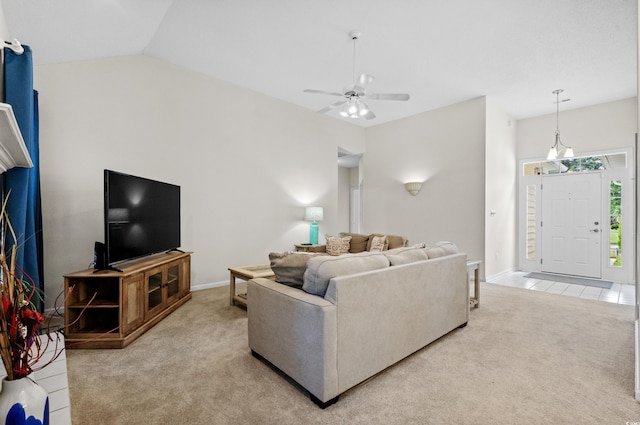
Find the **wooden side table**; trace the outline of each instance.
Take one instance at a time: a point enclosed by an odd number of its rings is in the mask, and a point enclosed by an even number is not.
[[[236,294],[236,278],[237,278],[247,281],[254,278],[264,278],[275,279],[275,276],[269,264],[261,264],[259,265],[254,265],[234,267],[227,268],[230,272],[230,305],[235,305],[236,303],[245,307],[247,307],[247,300],[246,293]]]
[[[471,260],[467,262],[467,272],[468,276],[471,271],[475,272],[474,273],[474,296],[470,298],[470,306],[473,308],[478,308],[480,300],[480,289],[479,268],[482,261],[480,260]]]
[[[326,252],[326,245],[317,245],[299,244],[295,244],[295,250],[301,252]]]

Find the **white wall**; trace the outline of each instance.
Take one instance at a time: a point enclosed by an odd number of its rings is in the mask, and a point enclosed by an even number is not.
[[[62,275],[90,265],[94,240],[104,240],[102,225],[102,169],[107,168],[179,184],[183,187],[183,249],[194,250],[193,285],[227,281],[227,266],[265,262],[268,251],[290,249],[293,243],[308,239],[308,223],[301,220],[304,204],[324,205],[326,219],[320,223],[321,234],[347,230],[339,211],[340,199],[336,154],[338,145],[353,152],[366,152],[359,171],[363,177],[364,232],[383,232],[407,235],[412,243],[452,240],[472,258],[484,260],[489,275],[507,268],[511,256],[506,234],[496,237],[488,215],[491,209],[508,214],[509,185],[497,186],[510,171],[497,168],[488,152],[507,145],[512,129],[503,127],[506,118],[499,108],[480,98],[364,130],[350,124],[144,56],[135,56],[66,64],[37,66],[34,78],[40,97],[42,180],[45,248],[45,276],[48,306],[62,284]],[[561,113],[562,138],[578,152],[631,146],[637,114],[635,98]],[[550,146],[555,128],[555,113],[517,122],[517,158],[543,157]],[[414,198],[404,190],[403,183],[410,180],[426,180],[421,193]],[[485,237],[485,225],[492,236]]]
[[[11,41],[13,37],[10,37],[10,33],[7,25],[2,5],[0,5],[0,37],[2,37],[2,40]]]
[[[338,167],[338,211],[337,224],[339,231],[349,231],[350,211],[351,172],[352,168]],[[319,235],[319,243],[324,243],[324,237],[326,232]],[[337,232],[332,234],[336,236]]]
[[[515,269],[517,261],[516,241],[517,237],[516,218],[517,193],[516,166],[516,128],[515,121],[510,117],[496,104],[487,100],[486,156],[486,179],[485,188],[486,192],[485,227],[485,276],[489,277]]]
[[[408,237],[410,243],[424,242],[430,244],[443,240],[453,241],[469,258],[484,260],[485,162],[485,109],[486,101],[483,97],[370,128],[366,132],[366,152],[364,160],[364,218],[363,223],[365,232],[376,232],[403,235]],[[409,181],[425,181],[420,193],[414,197],[405,190],[404,183]]]
[[[640,325],[639,321],[640,317],[640,256],[636,255],[634,275],[636,286],[635,321],[635,330],[634,334],[635,350],[635,399],[640,401]],[[640,199],[640,184],[637,180],[640,167],[640,155],[638,151],[638,143],[636,139],[634,150],[636,161],[636,166],[634,172],[636,199]],[[635,228],[636,232],[635,239],[636,253],[640,253],[640,238],[637,233],[640,228],[640,214],[637,209],[638,202],[636,202],[635,217]],[[637,87],[640,87],[640,32],[638,32],[637,56],[636,63]],[[640,98],[636,98],[636,134],[640,129]],[[640,27],[640,13],[637,18],[638,20],[638,27]],[[640,0],[636,3],[640,8]]]
[[[9,41],[13,39],[10,36],[9,30],[6,21],[3,9],[1,4],[0,7],[0,38],[1,36],[0,42],[5,41],[3,40]],[[0,60],[0,65],[2,65],[0,68],[0,81],[4,81],[4,66]],[[4,100],[4,84],[0,84],[0,100]]]
[[[40,66],[34,69],[34,84],[40,95],[40,136],[46,297],[48,307],[62,284],[64,274],[87,267],[92,261],[93,241],[103,241],[103,168],[111,169],[180,185],[182,189],[182,248],[195,252],[192,265],[192,285],[227,281],[229,266],[268,262],[269,251],[293,249],[292,244],[308,240],[308,223],[302,220],[304,204],[323,205],[326,219],[320,224],[322,233],[342,231],[337,218],[338,196],[337,145],[360,153],[364,151],[364,130],[356,126],[144,56],[133,56],[74,63]]]
[[[635,138],[637,114],[637,98],[631,98],[582,108],[567,110],[560,109],[559,117],[561,137],[563,143],[568,146],[572,146],[576,156],[586,153],[590,153],[618,148],[625,148],[633,146]],[[555,141],[556,118],[555,107],[550,100],[551,114],[517,121],[517,153],[518,159],[527,159],[546,158],[549,149]],[[567,106],[571,102],[562,104]]]

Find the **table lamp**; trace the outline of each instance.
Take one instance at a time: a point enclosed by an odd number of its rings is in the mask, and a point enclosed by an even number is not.
[[[323,220],[323,207],[316,207],[306,207],[305,211],[304,220],[311,221],[310,230],[310,234],[309,243],[312,245],[318,245],[318,226],[317,221]]]

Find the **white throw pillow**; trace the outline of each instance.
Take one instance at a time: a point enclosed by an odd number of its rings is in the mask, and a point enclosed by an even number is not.
[[[326,241],[326,253],[330,255],[335,256],[343,254],[348,253],[350,248],[350,242],[352,238],[351,236],[340,237],[332,236],[327,234],[325,235]]]

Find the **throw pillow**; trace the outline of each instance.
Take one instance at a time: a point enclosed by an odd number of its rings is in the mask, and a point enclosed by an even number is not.
[[[311,294],[324,297],[331,279],[337,276],[344,276],[367,271],[389,267],[389,261],[385,256],[378,253],[367,253],[349,254],[338,256],[318,256],[310,259],[307,265],[307,269],[304,275],[304,283],[302,289]]]
[[[367,245],[371,235],[366,235],[354,233],[342,232],[338,235],[341,237],[352,236],[350,243],[349,253],[357,253],[367,251]]]
[[[329,255],[336,256],[342,254],[348,253],[350,248],[350,242],[352,238],[351,236],[340,237],[332,236],[325,234],[326,242],[326,251]]]
[[[408,243],[408,241],[405,237],[401,236],[393,235],[386,235],[388,243],[388,249],[392,249],[402,247],[406,247]]]
[[[371,246],[369,250],[371,252],[381,252],[385,249],[385,245],[387,241],[386,236],[374,236],[372,240],[371,241]]]
[[[316,256],[323,255],[323,253],[295,252],[271,252],[269,256],[271,268],[274,273],[276,282],[301,289],[303,285],[303,277],[306,270],[309,259]]]
[[[387,235],[379,234],[371,234],[368,241],[366,250],[369,251],[371,250],[371,246],[373,241],[373,238],[377,236],[380,237],[386,236]],[[383,250],[387,250],[388,248],[388,239],[385,240],[385,245],[383,249]]]

